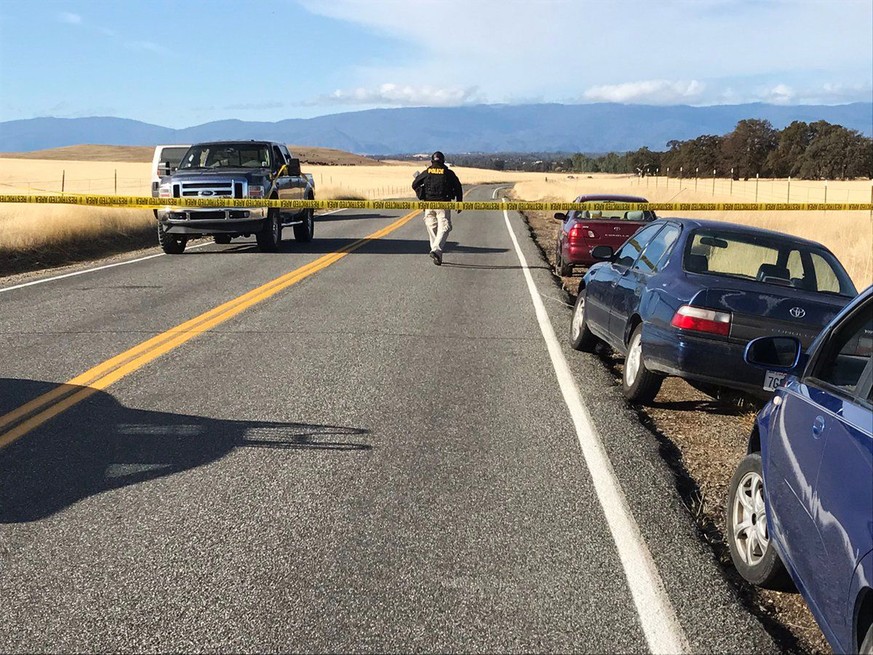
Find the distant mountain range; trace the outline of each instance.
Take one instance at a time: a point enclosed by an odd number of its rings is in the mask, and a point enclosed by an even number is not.
[[[823,120],[873,136],[873,102],[830,106],[821,105],[787,106],[758,103],[701,107],[632,105],[601,103],[578,105],[550,104],[516,105],[484,105],[449,108],[408,108],[371,110],[273,122],[217,121],[182,129],[174,129],[122,118],[104,117],[76,118],[41,118],[0,122],[0,152],[21,152],[79,144],[148,145],[230,139],[269,139],[296,145],[334,148],[354,153],[375,155],[426,152],[438,149],[451,153],[478,152],[573,152],[596,153],[635,150],[644,146],[664,151],[669,140],[689,140],[705,134],[722,135],[732,131],[740,119],[768,119],[778,130],[797,120],[808,122]]]

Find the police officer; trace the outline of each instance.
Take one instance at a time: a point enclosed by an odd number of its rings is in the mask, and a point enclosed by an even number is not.
[[[420,200],[429,201],[463,201],[463,191],[462,186],[456,174],[446,166],[444,153],[436,150],[431,157],[431,165],[424,171],[417,175],[412,185],[413,189]],[[443,251],[448,235],[452,228],[450,210],[436,209],[426,209],[423,216],[430,240],[430,255],[435,265],[441,265]]]

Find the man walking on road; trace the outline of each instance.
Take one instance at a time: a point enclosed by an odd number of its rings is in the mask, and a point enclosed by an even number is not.
[[[446,166],[444,153],[437,151],[432,154],[430,167],[417,175],[412,185],[413,189],[420,200],[429,201],[463,201],[463,191],[462,186],[456,174]],[[428,232],[430,243],[430,255],[435,265],[441,265],[443,251],[448,235],[452,228],[451,219],[451,211],[447,209],[426,209],[423,217]]]

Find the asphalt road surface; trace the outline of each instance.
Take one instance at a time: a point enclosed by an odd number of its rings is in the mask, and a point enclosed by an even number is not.
[[[252,241],[190,248],[183,256],[159,256],[61,278],[51,274],[0,284],[0,555],[0,651],[607,652],[780,652],[780,647],[739,602],[706,547],[701,544],[654,438],[640,424],[598,359],[569,350],[565,339],[570,313],[522,218],[513,212],[465,212],[455,216],[443,267],[432,265],[420,215],[345,210],[320,217],[312,244],[286,242],[276,254],[260,254]],[[470,200],[491,200],[494,186],[467,190]]]

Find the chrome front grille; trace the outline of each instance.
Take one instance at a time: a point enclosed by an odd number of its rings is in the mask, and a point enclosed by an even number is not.
[[[241,198],[246,196],[245,182],[229,180],[214,180],[195,182],[184,181],[175,185],[173,197],[218,197]]]

